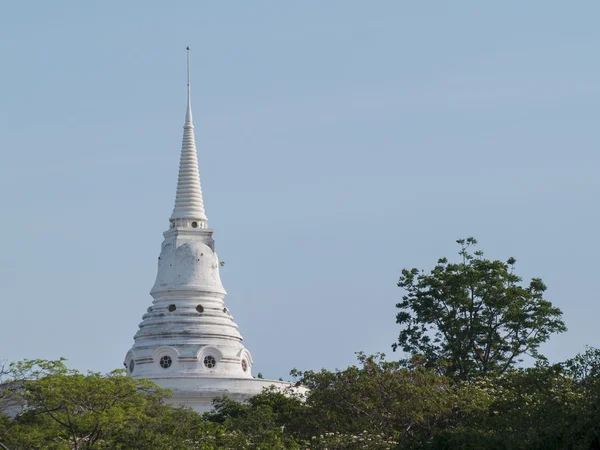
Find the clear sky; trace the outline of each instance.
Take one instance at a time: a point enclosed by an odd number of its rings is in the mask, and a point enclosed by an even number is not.
[[[2,247],[0,254],[0,359],[67,357],[76,369],[108,370],[120,366],[150,300],[160,246],[173,205],[185,107],[185,46],[192,47],[192,95],[202,182],[208,219],[215,235],[229,307],[260,372],[267,377],[285,377],[291,368],[311,369],[345,367],[355,361],[354,351],[387,352],[398,335],[394,307],[403,292],[395,285],[402,267],[431,268],[439,256],[456,256],[458,238],[476,236],[488,258],[517,258],[517,272],[525,278],[541,276],[548,286],[548,298],[561,308],[570,331],[552,339],[542,350],[555,362],[582,351],[585,345],[600,346],[598,282],[600,169],[600,1],[532,1],[526,2],[280,1],[224,2],[192,1],[41,1],[4,3],[0,17],[0,188]]]

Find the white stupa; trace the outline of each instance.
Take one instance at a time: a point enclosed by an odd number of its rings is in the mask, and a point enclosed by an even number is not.
[[[226,395],[235,400],[242,401],[261,392],[263,388],[273,385],[280,389],[290,387],[288,383],[253,378],[252,373],[253,362],[250,352],[244,347],[238,327],[223,300],[226,294],[219,275],[219,262],[205,212],[199,174],[190,96],[189,67],[189,51],[188,47],[188,98],[174,211],[170,218],[170,229],[165,232],[158,263],[158,271],[156,281],[150,293],[154,300],[144,316],[134,339],[134,345],[127,353],[124,362],[131,377],[150,379],[161,387],[172,389],[173,395],[169,403],[186,405],[201,413],[212,409],[212,399],[217,396]]]

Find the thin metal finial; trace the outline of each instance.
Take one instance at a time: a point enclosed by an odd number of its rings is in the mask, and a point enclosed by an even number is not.
[[[190,46],[186,47],[187,53],[187,88],[188,100],[186,116],[186,123],[192,123],[191,100],[190,76]]]
[[[190,84],[190,48],[189,46],[186,48],[187,52],[187,82],[188,90],[189,92]]]

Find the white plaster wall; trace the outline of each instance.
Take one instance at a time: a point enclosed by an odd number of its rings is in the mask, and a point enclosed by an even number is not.
[[[167,290],[180,289],[191,289],[216,293],[226,294],[220,279],[219,268],[219,263],[216,253],[202,240],[191,237],[178,238],[173,235],[166,238],[162,246],[162,250],[159,258],[157,279],[151,292],[155,293]]]
[[[124,362],[133,377],[155,380],[168,378],[175,379],[215,380],[221,378],[252,379],[252,368],[253,362],[250,352],[243,346],[241,334],[223,300],[226,294],[219,275],[219,261],[214,249],[212,230],[191,227],[191,222],[184,222],[182,226],[176,225],[166,232],[159,259],[156,281],[151,291],[154,301],[143,316],[138,331],[134,337],[135,343],[126,356]],[[204,359],[208,355],[216,359],[216,366],[211,368],[205,366]],[[171,366],[167,368],[160,367],[160,359],[165,356],[171,357]]]
[[[173,396],[165,400],[167,404],[187,406],[199,413],[210,412],[213,408],[213,398],[225,395],[235,401],[243,402],[267,389],[273,387],[282,393],[302,395],[308,391],[304,386],[297,387],[291,383],[279,381],[259,379],[223,379],[213,380],[209,383],[203,383],[196,380],[187,380],[187,382],[165,378],[154,380],[160,387],[171,389]]]

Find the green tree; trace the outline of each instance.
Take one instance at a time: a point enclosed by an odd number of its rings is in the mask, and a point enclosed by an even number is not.
[[[230,445],[234,445],[238,448],[280,449],[295,449],[300,447],[297,441],[297,424],[306,413],[306,409],[300,398],[291,393],[287,395],[272,388],[250,399],[245,403],[239,403],[227,397],[219,397],[214,400],[214,413],[205,416],[208,420],[222,425],[230,434]],[[233,436],[244,436],[243,440],[234,441]]]
[[[458,427],[442,429],[430,443],[432,448],[450,450],[506,449],[515,450],[594,450],[599,448],[597,408],[599,397],[574,378],[560,365],[539,364],[532,368],[510,370],[501,375],[480,376],[473,384],[492,400],[487,413],[465,417]]]
[[[466,383],[457,383],[424,367],[406,368],[398,362],[387,362],[381,354],[370,356],[358,353],[359,364],[343,370],[292,371],[299,383],[310,389],[304,397],[268,390],[241,405],[227,398],[215,399],[215,412],[206,416],[207,420],[222,426],[233,436],[244,436],[232,448],[263,448],[268,449],[287,448],[343,450],[380,450],[394,448],[419,448],[442,430],[459,425],[465,417],[478,416],[487,412],[490,401],[490,396],[477,388]]]
[[[123,371],[118,370],[105,375],[94,373],[83,374],[67,368],[62,361],[27,360],[11,364],[5,374],[5,382],[0,390],[0,398],[9,399],[20,406],[19,414],[3,415],[0,421],[0,446],[11,450],[24,449],[71,449],[76,450],[114,448],[129,449],[215,448],[203,445],[208,435],[213,438],[223,431],[218,426],[204,421],[200,415],[188,409],[174,408],[164,404],[162,399],[170,394],[147,380],[138,380],[124,375]]]
[[[461,246],[459,263],[451,263],[445,258],[441,258],[429,274],[415,268],[403,270],[398,283],[406,292],[401,302],[396,305],[400,310],[395,319],[402,327],[397,342],[393,344],[394,350],[399,349],[423,359],[425,365],[436,368],[441,373],[464,381],[476,375],[493,373],[500,374],[512,368],[527,354],[537,360],[545,359],[537,350],[552,334],[567,331],[560,310],[543,297],[546,287],[540,278],[533,278],[527,286],[520,285],[522,278],[514,274],[515,258],[509,258],[506,262],[485,259],[481,250],[469,252],[478,242],[473,238],[456,241]]]
[[[571,425],[570,430],[578,436],[581,443],[580,448],[587,448],[596,450],[600,449],[600,349],[588,347],[584,353],[577,355],[573,358],[568,360],[563,364],[566,374],[576,382],[583,391],[581,398],[580,407],[577,412],[577,417],[576,426]]]
[[[334,448],[376,448],[364,444],[368,438],[373,442],[380,442],[383,448],[390,448],[390,442],[395,442],[402,448],[410,448],[421,442],[428,442],[440,430],[458,425],[465,415],[476,415],[487,410],[489,397],[476,388],[465,383],[456,383],[430,369],[420,366],[405,368],[400,362],[387,362],[382,354],[369,356],[358,353],[359,365],[349,367],[345,370],[292,372],[300,377],[299,381],[311,390],[306,399],[305,430],[314,435],[327,437],[332,433],[341,433],[334,439],[345,439],[353,436],[363,442],[363,446]],[[310,438],[306,434],[302,432],[303,438]]]

